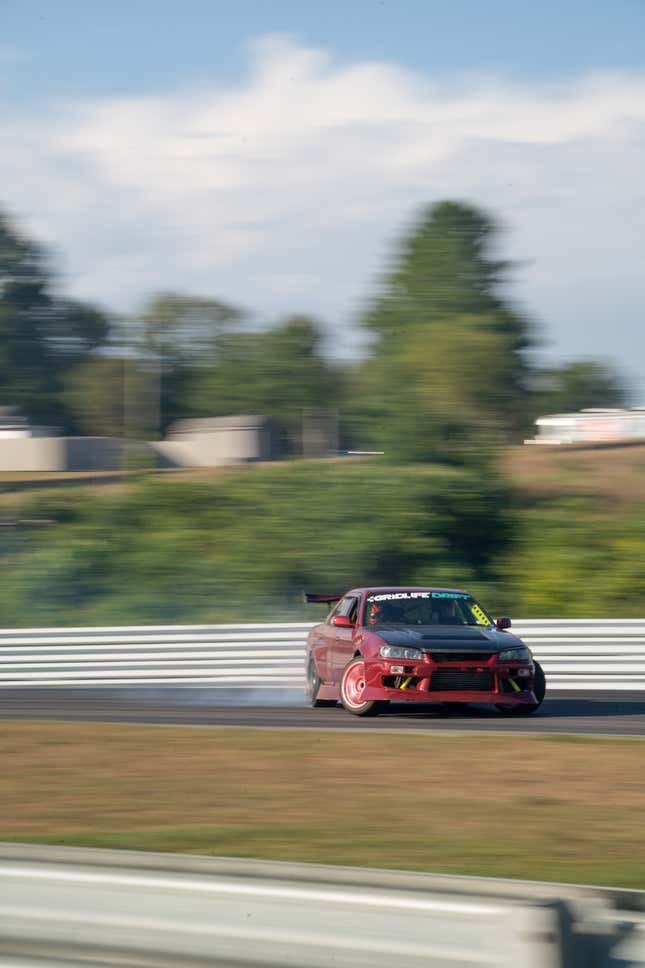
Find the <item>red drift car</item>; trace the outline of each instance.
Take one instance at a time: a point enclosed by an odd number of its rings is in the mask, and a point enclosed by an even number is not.
[[[464,590],[411,587],[353,589],[342,596],[306,595],[307,602],[337,603],[323,624],[317,625],[309,632],[306,658],[307,692],[312,706],[335,705],[339,698],[345,709],[358,716],[375,715],[388,701],[417,701],[455,704],[492,703],[504,714],[526,715],[534,712],[544,700],[546,685],[543,671],[523,642],[507,631],[512,622],[503,616],[496,621]]]

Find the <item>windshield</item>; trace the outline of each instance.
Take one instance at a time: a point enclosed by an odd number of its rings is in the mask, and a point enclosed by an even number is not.
[[[383,625],[452,625],[489,626],[494,623],[482,607],[468,593],[426,590],[405,592],[380,592],[367,596],[364,624],[368,626]]]

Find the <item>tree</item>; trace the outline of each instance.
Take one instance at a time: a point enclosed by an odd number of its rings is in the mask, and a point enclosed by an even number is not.
[[[147,414],[145,431],[150,434],[159,433],[170,423],[186,413],[186,395],[192,371],[213,357],[216,345],[223,333],[236,329],[243,318],[241,311],[222,302],[174,292],[164,292],[151,297],[140,315],[129,321],[125,337],[129,353],[140,361],[140,393]]]
[[[591,360],[582,360],[568,363],[556,368],[544,370],[538,375],[538,386],[533,405],[535,416],[557,413],[569,413],[588,408],[613,408],[627,406],[627,395],[625,385],[619,373],[607,363]]]
[[[460,462],[494,442],[512,438],[525,419],[529,367],[524,355],[533,340],[529,322],[506,303],[499,291],[510,266],[494,256],[498,229],[488,215],[464,203],[444,202],[430,208],[402,244],[391,271],[385,277],[381,291],[362,323],[372,336],[372,349],[362,377],[366,395],[363,404],[363,428],[367,432],[367,415],[372,426],[371,441],[382,446],[392,458],[407,460],[441,459]]]
[[[88,359],[69,372],[66,382],[65,403],[74,420],[74,426],[88,436],[140,437],[145,435],[145,413],[141,413],[141,376],[136,359],[103,355]]]
[[[195,363],[202,359],[205,353],[209,353],[220,335],[237,327],[243,318],[243,313],[238,309],[220,301],[174,292],[161,292],[151,298],[135,322],[138,332],[136,341],[142,350],[161,356],[168,367],[178,364]]]
[[[40,246],[20,234],[0,212],[0,381],[4,403],[20,405],[34,419],[51,423],[67,423],[69,416],[63,403],[63,384],[66,373],[107,341],[110,321],[101,311],[85,303],[55,296],[52,291],[53,280],[45,254]]]
[[[338,377],[331,365],[325,360],[320,351],[321,335],[318,325],[308,317],[294,316],[285,320],[273,329],[259,333],[228,333],[221,336],[214,345],[212,362],[196,371],[190,397],[192,410],[195,415],[210,416],[257,413],[272,417],[283,433],[289,452],[302,453],[302,438],[303,417],[308,411],[333,410],[337,405]]]

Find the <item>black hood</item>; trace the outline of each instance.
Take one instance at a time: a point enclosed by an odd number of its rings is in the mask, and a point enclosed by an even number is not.
[[[429,653],[436,651],[447,652],[460,652],[465,651],[487,653],[498,652],[524,645],[520,639],[512,634],[500,631],[493,627],[489,628],[480,627],[439,625],[417,626],[408,626],[392,624],[369,629],[390,645],[416,648]]]

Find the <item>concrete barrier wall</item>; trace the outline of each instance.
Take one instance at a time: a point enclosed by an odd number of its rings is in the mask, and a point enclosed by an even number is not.
[[[183,433],[172,439],[151,442],[129,441],[106,437],[8,437],[0,439],[0,471],[19,472],[109,471],[123,469],[125,452],[146,457],[154,464],[173,467],[223,466],[271,459],[275,456],[269,426],[242,428],[224,428],[207,432]]]
[[[33,472],[51,472],[104,470],[118,470],[122,468],[125,442],[113,438],[101,437],[23,437],[0,439],[0,471]]]
[[[49,472],[66,470],[66,460],[65,439],[54,437],[20,437],[10,438],[0,439],[0,470],[5,471]]]

